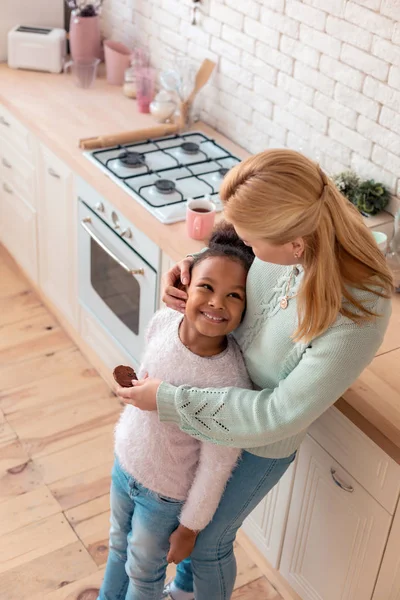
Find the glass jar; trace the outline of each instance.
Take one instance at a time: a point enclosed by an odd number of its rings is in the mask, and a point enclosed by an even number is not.
[[[137,94],[136,79],[136,75],[134,66],[132,65],[125,70],[124,77],[123,92],[126,97],[135,99]]]

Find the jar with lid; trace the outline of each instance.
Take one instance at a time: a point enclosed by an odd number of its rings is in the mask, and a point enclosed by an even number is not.
[[[136,71],[133,64],[125,70],[124,77],[123,91],[124,95],[135,100],[136,96]]]

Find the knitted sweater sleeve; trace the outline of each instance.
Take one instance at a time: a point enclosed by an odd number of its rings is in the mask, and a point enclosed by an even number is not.
[[[298,364],[276,388],[254,391],[235,388],[209,389],[190,388],[186,386],[174,387],[166,383],[160,385],[157,396],[160,421],[171,421],[177,423],[182,430],[195,437],[222,445],[245,448],[253,448],[280,441],[304,431],[347,390],[373,358],[382,341],[390,313],[390,307],[378,324],[358,325],[348,322],[338,327],[333,327],[318,338],[307,348]]]
[[[180,517],[181,524],[195,531],[199,531],[205,528],[213,517],[218,506],[227,482],[228,481],[240,455],[241,450],[234,448],[218,446],[214,444],[203,442],[201,446],[199,462],[196,472],[194,480],[183,508]]]

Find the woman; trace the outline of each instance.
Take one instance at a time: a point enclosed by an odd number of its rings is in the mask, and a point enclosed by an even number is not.
[[[176,422],[182,430],[197,438],[223,445],[244,448],[243,458],[229,482],[213,521],[199,536],[190,560],[180,563],[171,591],[173,600],[189,600],[193,598],[193,579],[196,600],[227,600],[231,597],[236,573],[232,546],[237,530],[248,515],[277,482],[291,463],[308,427],[343,394],[373,358],[382,341],[389,320],[392,279],[384,258],[358,212],[341,194],[316,164],[294,151],[280,149],[265,151],[237,165],[226,177],[220,193],[227,217],[245,243],[252,246],[256,257],[247,279],[247,311],[236,336],[243,352],[248,371],[258,391],[234,389],[199,389],[186,386],[174,387],[165,382],[146,379],[121,395],[125,400],[144,410],[158,410],[160,421]],[[185,294],[173,287],[180,274],[183,284],[188,282],[189,257],[169,272],[164,299],[169,306],[183,310]]]

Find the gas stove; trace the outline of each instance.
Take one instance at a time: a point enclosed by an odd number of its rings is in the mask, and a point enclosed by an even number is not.
[[[191,132],[186,134],[169,136],[126,145],[85,152],[85,156],[95,164],[130,195],[160,221],[166,224],[184,220],[186,212],[186,203],[189,199],[210,198],[219,211],[223,209],[218,195],[221,183],[227,172],[240,161],[212,139],[199,132]]]

